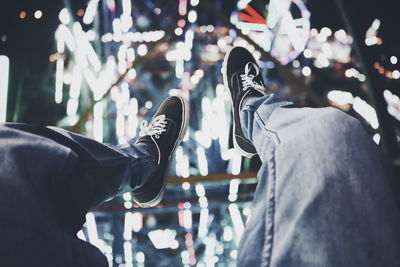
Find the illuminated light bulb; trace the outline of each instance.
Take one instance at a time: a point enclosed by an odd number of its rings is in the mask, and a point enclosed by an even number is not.
[[[26,18],[26,14],[27,15],[25,11],[21,11],[19,14],[19,18],[22,19]]]
[[[398,60],[396,56],[391,56],[390,58],[390,62],[393,64],[397,64]]]
[[[174,30],[176,31],[174,31],[177,36],[181,36],[183,33],[183,32],[182,28],[179,28],[179,27]]]
[[[322,34],[328,37],[332,35],[332,33],[331,29],[327,28],[328,27],[323,27],[321,30],[321,34]]]
[[[189,22],[194,23],[197,19],[197,12],[195,10],[191,10],[188,14],[188,18]]]
[[[77,16],[81,17],[84,16],[85,11],[83,9],[79,9],[77,12]]]
[[[142,56],[146,55],[148,50],[147,51],[147,46],[145,44],[141,44],[141,46],[140,44],[137,50],[138,55]]]
[[[34,16],[36,19],[40,19],[41,18],[43,14],[41,10],[38,10],[34,12]]]
[[[67,8],[63,8],[60,12],[59,15],[59,19],[61,22],[62,23],[66,25],[70,23],[70,16],[68,11]]]
[[[304,76],[310,76],[311,74],[311,69],[307,66],[305,66],[304,68],[303,66],[302,73]]]
[[[199,4],[199,0],[191,0],[190,3],[192,6],[197,6]]]
[[[400,72],[398,70],[394,70],[392,74],[394,80],[395,79],[399,79],[400,77]]]

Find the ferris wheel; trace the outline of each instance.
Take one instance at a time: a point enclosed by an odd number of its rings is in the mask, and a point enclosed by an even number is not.
[[[231,22],[233,22],[239,30],[248,35],[267,52],[269,52],[284,65],[290,62],[299,56],[305,49],[309,38],[310,30],[310,13],[302,0],[271,0],[264,12],[268,14],[266,19],[250,6],[250,0],[240,0],[238,3],[238,11],[234,11],[231,17]]]

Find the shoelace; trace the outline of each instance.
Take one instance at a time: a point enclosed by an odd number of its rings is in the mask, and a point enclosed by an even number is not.
[[[165,129],[167,122],[165,119],[165,115],[163,114],[153,118],[153,119],[150,123],[150,125],[147,121],[143,120],[141,123],[139,136],[144,136],[146,135],[153,136],[158,139],[163,132],[167,130]]]
[[[240,75],[240,76],[242,83],[243,91],[245,91],[249,89],[251,87],[259,90],[264,91],[264,86],[252,80],[259,74],[260,71],[257,65],[253,62],[248,62],[245,67],[245,73]],[[255,74],[250,74],[250,73],[253,69],[255,72]]]

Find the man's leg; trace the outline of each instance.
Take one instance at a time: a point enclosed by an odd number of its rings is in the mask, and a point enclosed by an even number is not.
[[[48,138],[70,149],[76,154],[76,158],[72,161],[68,170],[63,171],[68,174],[58,177],[53,177],[50,182],[52,186],[50,191],[57,215],[61,223],[68,232],[76,233],[81,227],[85,219],[85,214],[91,209],[99,205],[106,200],[126,192],[132,191],[133,198],[137,204],[143,207],[155,206],[160,202],[165,188],[168,168],[174,152],[186,133],[188,122],[189,110],[187,101],[179,96],[173,96],[166,99],[160,106],[149,125],[142,127],[140,136],[135,145],[110,146],[99,143],[91,139],[54,127],[49,128],[18,124],[7,124],[7,127],[24,131]]]
[[[285,107],[290,103],[281,101],[273,95],[249,99],[244,106],[240,115],[243,132],[248,140],[252,142],[262,162],[258,177],[259,183],[254,197],[252,214],[242,238],[238,259],[238,266],[398,266],[400,259],[400,220],[399,212],[388,184],[388,169],[379,150],[357,120],[334,108],[313,109]]]

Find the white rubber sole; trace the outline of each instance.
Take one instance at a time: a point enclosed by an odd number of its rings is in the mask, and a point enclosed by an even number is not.
[[[223,72],[222,70],[224,85],[225,89],[229,92],[231,102],[233,121],[233,140],[234,148],[243,156],[249,158],[251,158],[257,154],[255,153],[250,153],[243,150],[238,144],[236,140],[235,123],[235,116],[233,104],[232,96],[228,86],[227,71],[227,63],[230,53],[234,48],[231,49],[231,50],[227,52],[224,58],[223,65]]]
[[[187,100],[181,96],[177,95],[176,97],[178,97],[181,101],[183,105],[184,110],[182,114],[182,119],[183,123],[182,123],[179,135],[179,137],[176,142],[173,149],[171,154],[168,160],[169,162],[167,167],[167,171],[168,169],[173,154],[174,154],[177,147],[180,144],[184,137],[187,131],[189,123],[189,114],[190,116],[189,108],[189,104]],[[142,208],[150,208],[155,206],[159,204],[161,201],[163,197],[167,182],[166,176],[168,175],[166,171],[164,178],[163,176],[164,181],[163,185],[160,191],[157,196],[153,199],[147,202],[143,203],[136,203]]]

